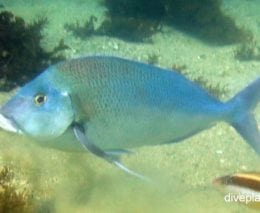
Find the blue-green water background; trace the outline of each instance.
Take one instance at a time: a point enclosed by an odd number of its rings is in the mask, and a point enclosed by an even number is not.
[[[127,175],[103,161],[87,153],[71,153],[39,147],[28,139],[22,136],[0,131],[0,166],[8,165],[14,170],[17,188],[25,189],[32,192],[41,209],[48,209],[52,212],[214,212],[237,212],[254,211],[236,203],[225,203],[223,197],[212,185],[212,180],[217,177],[241,171],[260,171],[259,158],[235,131],[232,127],[224,123],[220,124],[180,143],[169,145],[139,148],[135,150],[135,155],[127,156],[122,160],[131,168],[150,177],[155,180],[155,184],[148,184]],[[238,45],[218,46],[213,46],[171,27],[164,26],[162,31],[152,36],[153,43],[132,43],[106,36],[94,36],[84,40],[75,37],[64,29],[63,25],[77,20],[81,20],[94,15],[98,18],[97,26],[104,19],[106,9],[99,1],[87,0],[68,1],[64,0],[53,1],[27,0],[6,0],[1,2],[5,5],[5,9],[9,10],[22,17],[29,22],[40,16],[48,16],[49,22],[43,32],[44,38],[41,46],[50,51],[63,37],[66,44],[71,48],[64,51],[67,58],[97,54],[116,55],[146,62],[150,54],[157,54],[159,58],[158,66],[169,68],[174,64],[187,66],[188,72],[195,76],[203,76],[214,85],[226,85],[230,91],[221,99],[227,100],[257,77],[260,72],[260,61],[254,61],[242,62],[234,58],[234,53]],[[238,26],[245,27],[252,32],[256,41],[260,43],[260,1],[225,0],[222,5],[222,11],[234,18]],[[0,93],[1,104],[8,99],[13,93]],[[255,111],[256,120],[260,123],[260,111],[259,106]]]

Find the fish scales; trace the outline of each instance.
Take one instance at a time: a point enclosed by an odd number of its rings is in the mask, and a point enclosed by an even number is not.
[[[0,126],[8,130],[20,132],[33,138],[43,145],[72,151],[84,148],[96,155],[112,163],[127,172],[139,177],[139,175],[126,168],[111,154],[105,151],[109,149],[121,149],[138,147],[148,145],[156,145],[180,141],[200,131],[210,127],[219,121],[225,121],[234,127],[237,131],[253,148],[256,152],[260,154],[260,135],[253,112],[260,100],[260,76],[254,81],[228,101],[224,103],[218,100],[198,85],[177,72],[134,61],[116,57],[104,56],[91,56],[82,58],[68,60],[49,67],[43,73],[27,84],[0,109]]]
[[[58,64],[54,71],[52,78],[54,82],[60,84],[60,87],[72,94],[77,93],[83,105],[88,107],[87,112],[91,111],[92,116],[88,116],[89,120],[88,126],[90,133],[100,146],[104,148],[123,147],[134,147],[147,144],[155,144],[169,142],[183,136],[188,122],[190,127],[188,134],[196,131],[209,125],[210,122],[221,117],[222,113],[216,113],[216,109],[224,105],[205,92],[195,84],[191,83],[179,74],[135,62],[135,63],[122,59],[93,57],[85,60],[79,59],[73,60]],[[188,84],[188,89],[181,86],[183,82]],[[192,99],[198,102],[195,107],[191,102]],[[198,120],[201,119],[205,120],[200,126]],[[213,102],[210,104],[205,105],[205,102]],[[100,131],[103,134],[99,136]]]

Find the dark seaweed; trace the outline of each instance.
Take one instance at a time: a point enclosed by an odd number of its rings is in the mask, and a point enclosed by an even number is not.
[[[155,65],[153,64],[158,64],[159,60],[159,55],[154,53],[148,55],[148,60],[146,61],[150,64]]]
[[[221,98],[229,93],[229,90],[227,86],[219,83],[213,84],[204,77],[200,75],[201,76],[195,76],[187,71],[187,66],[185,65],[181,65],[173,64],[172,67],[173,70],[185,76],[190,79],[194,82],[199,85],[215,97],[220,99]]]
[[[253,60],[260,61],[260,47],[255,40],[252,39],[251,41],[242,43],[235,51],[235,58],[241,61],[248,61]]]
[[[165,2],[164,1],[152,0],[104,0],[104,3],[108,10],[108,13],[109,17],[121,17],[149,19],[157,21],[161,21],[166,14]]]
[[[199,85],[206,89],[210,94],[218,98],[221,98],[230,92],[229,91],[228,86],[224,85],[219,84],[221,83],[213,84],[206,79],[202,76],[197,77],[193,78],[194,83],[195,82]]]
[[[247,40],[251,35],[251,33],[241,28],[237,27],[235,21],[231,17],[226,14],[222,12],[221,8],[222,0],[181,0],[183,1],[175,0],[165,0],[167,7],[167,22],[171,25],[183,31],[193,35],[202,40],[211,44],[224,45],[235,43]]]
[[[28,24],[20,17],[16,16],[10,12],[6,11],[0,12],[0,84],[0,90],[7,91],[17,86],[20,86],[34,77],[41,71],[47,67],[50,64],[62,59],[64,57],[56,55],[58,51],[62,50],[68,47],[61,41],[59,45],[50,52],[45,51],[41,46],[40,43],[43,37],[41,32],[48,22],[47,18],[39,18],[32,23]]]
[[[105,35],[109,36],[116,37],[129,41],[135,42],[140,41],[149,41],[148,38],[153,34],[161,30],[161,26],[159,22],[149,20],[149,19],[134,18],[116,17],[111,18],[107,17],[98,28],[95,29],[94,24],[97,20],[96,16],[92,16],[88,19],[81,25],[78,20],[74,23],[67,23],[63,26],[66,30],[72,32],[73,35],[82,39],[86,39],[94,35]]]
[[[165,24],[172,26],[187,33],[191,34],[202,40],[211,44],[225,45],[243,41],[252,35],[249,32],[237,27],[234,20],[230,17],[222,12],[221,7],[221,0],[170,0],[164,0],[160,1],[156,0],[103,0],[108,10],[107,15],[107,20],[103,22],[104,34],[119,37],[126,40],[135,41],[143,41],[158,31],[158,26]]]
[[[107,18],[102,24],[98,30],[99,35],[106,35],[116,37],[123,39],[127,41],[136,42],[142,41],[143,42],[150,42],[150,41],[149,37],[155,33],[161,31],[162,26],[159,22],[146,19],[126,17],[115,17],[111,18]]]
[[[64,25],[64,27],[67,31],[71,31],[73,34],[73,35],[82,39],[84,39],[92,35],[96,34],[95,25],[94,25],[97,20],[98,19],[94,16],[91,16],[89,19],[84,22],[82,27],[77,19],[76,23],[68,23]]]
[[[187,65],[183,64],[185,65],[172,64],[172,67],[171,68],[176,71],[183,74],[184,75],[185,75],[187,67]]]

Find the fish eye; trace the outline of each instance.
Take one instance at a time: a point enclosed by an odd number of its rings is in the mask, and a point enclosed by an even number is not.
[[[39,93],[40,94],[36,94],[34,97],[34,103],[36,106],[40,106],[44,104],[47,100],[47,96],[45,94]]]

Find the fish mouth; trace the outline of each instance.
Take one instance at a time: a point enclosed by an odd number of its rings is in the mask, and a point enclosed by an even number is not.
[[[0,113],[0,128],[1,128],[8,131],[17,133],[22,134],[22,132],[20,128],[19,128],[17,124],[14,120],[15,119],[13,119],[9,117],[7,117]]]

